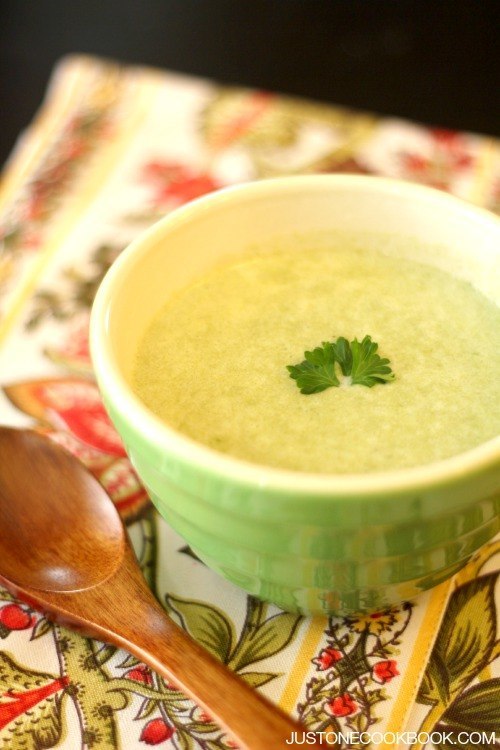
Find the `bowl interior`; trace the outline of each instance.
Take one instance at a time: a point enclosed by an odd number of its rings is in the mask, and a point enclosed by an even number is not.
[[[305,236],[316,237],[315,242],[325,242],[329,232],[359,240],[366,247],[389,254],[412,258],[451,272],[471,283],[496,303],[500,305],[500,280],[499,225],[493,217],[437,191],[375,178],[348,178],[332,180],[326,176],[285,180],[272,180],[227,190],[194,202],[159,222],[134,243],[119,261],[108,288],[107,333],[113,359],[125,380],[130,384],[135,352],[147,325],[172,294],[214,267],[253,249],[271,250],[278,245],[303,251],[306,245]]]

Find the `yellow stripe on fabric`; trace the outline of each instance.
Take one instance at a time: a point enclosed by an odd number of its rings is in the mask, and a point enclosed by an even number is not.
[[[45,241],[45,249],[41,250],[23,281],[15,291],[4,316],[0,323],[0,345],[3,343],[35,289],[42,274],[82,215],[105,185],[106,179],[118,163],[127,147],[136,135],[142,121],[149,111],[153,95],[157,94],[158,86],[154,78],[140,82],[134,100],[134,110],[126,115],[126,124],[122,131],[106,145],[107,149],[93,155],[94,167],[80,186],[78,192],[66,207],[62,216],[57,219],[54,228]],[[132,96],[129,91],[126,96]]]
[[[495,172],[497,165],[497,159],[500,159],[500,142],[485,137],[481,142],[476,163],[474,178],[470,195],[468,196],[469,200],[481,206],[485,207],[487,197],[489,190],[494,183],[495,179]]]
[[[0,182],[0,209],[10,200],[33,170],[47,146],[59,121],[64,118],[81,96],[77,91],[89,64],[76,59],[61,63],[61,69],[56,70],[54,83],[52,83],[45,101],[20,143],[16,146],[11,158],[7,163],[3,171]]]
[[[319,616],[312,618],[304,637],[297,657],[296,657],[278,704],[285,713],[292,713],[297,702],[300,691],[304,684],[304,679],[306,674],[310,667],[311,660],[317,653],[319,644],[323,636],[327,623],[327,618]]]
[[[492,679],[493,678],[493,674],[490,665],[488,665],[477,675],[477,679],[481,682]]]
[[[430,651],[441,623],[449,596],[453,586],[453,579],[438,585],[432,592],[406,669],[401,687],[395,699],[384,731],[397,733],[404,731],[404,724],[414,701],[430,656]],[[394,750],[394,745],[384,744],[379,747]]]

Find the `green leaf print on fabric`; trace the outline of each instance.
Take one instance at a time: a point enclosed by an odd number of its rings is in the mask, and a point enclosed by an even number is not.
[[[240,677],[249,685],[254,688],[261,687],[274,679],[276,675],[274,673],[258,672],[246,672],[240,673]]]
[[[446,712],[443,717],[447,724],[454,724],[470,730],[481,732],[486,731],[500,731],[500,680],[497,678],[488,680],[473,686],[462,694]]]
[[[467,750],[482,746],[463,742],[464,736],[458,741],[459,732],[499,732],[498,707],[500,703],[500,678],[491,678],[490,665],[500,656],[500,641],[496,641],[497,625],[495,590],[500,577],[498,571],[480,574],[486,563],[500,552],[500,542],[496,541],[484,546],[457,577],[459,585],[450,597],[443,621],[417,697],[419,703],[431,706],[419,729],[421,735],[435,731],[450,733],[449,741],[445,739],[439,746],[440,750],[447,750],[459,745]],[[416,750],[420,749],[423,744],[417,744]]]
[[[230,664],[235,670],[239,671],[249,665],[273,656],[288,646],[294,636],[301,617],[295,614],[282,612],[266,620],[248,633],[241,643],[237,653],[232,657]]]
[[[494,590],[496,581],[496,574],[491,574],[471,581],[457,589],[451,597],[418,697],[419,702],[433,705],[439,703],[447,705],[464,689],[489,661],[491,651],[495,642],[496,624]],[[482,613],[480,618],[476,617],[478,612]]]
[[[228,660],[233,647],[235,637],[234,626],[222,611],[212,605],[199,602],[181,599],[170,595],[166,597],[167,607],[179,615],[182,626],[195,640],[206,648],[211,654],[224,663]]]
[[[211,605],[199,601],[185,600],[171,595],[166,597],[167,607],[179,617],[183,628],[212,654],[236,672],[251,685],[258,687],[265,684],[278,676],[276,673],[244,672],[246,667],[275,655],[286,648],[295,637],[299,623],[303,619],[300,615],[281,612],[268,617],[269,605],[250,596],[247,597],[247,611],[243,626],[238,637],[233,623],[225,613]]]

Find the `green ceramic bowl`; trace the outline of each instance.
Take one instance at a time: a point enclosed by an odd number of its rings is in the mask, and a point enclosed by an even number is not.
[[[456,272],[500,305],[500,222],[496,217],[437,190],[380,178],[343,175],[326,175],[272,179],[227,189],[199,199],[170,214],[136,239],[111,268],[96,296],[91,323],[91,347],[96,376],[108,411],[142,480],[161,514],[211,568],[250,592],[285,609],[311,613],[345,613],[383,607],[408,598],[445,580],[499,529],[500,481],[500,437],[453,458],[423,466],[390,472],[353,475],[316,475],[274,469],[237,460],[208,448],[171,429],[148,410],[135,395],[130,381],[137,343],[151,319],[171,294],[216,265],[255,244],[262,246],[274,238],[326,230],[362,234],[365,245],[386,239],[403,254]]]

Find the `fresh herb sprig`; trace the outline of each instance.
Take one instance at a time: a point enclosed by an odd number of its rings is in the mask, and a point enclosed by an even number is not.
[[[330,387],[337,387],[341,385],[336,369],[336,362],[343,376],[353,385],[357,384],[364,385],[370,388],[376,384],[392,381],[395,376],[390,366],[389,359],[380,357],[377,352],[378,344],[372,341],[371,336],[366,335],[360,343],[356,338],[349,342],[345,337],[340,337],[334,342],[323,342],[322,346],[304,353],[305,359],[300,364],[287,366],[291,378],[295,380],[302,393],[307,395],[323,391]]]

